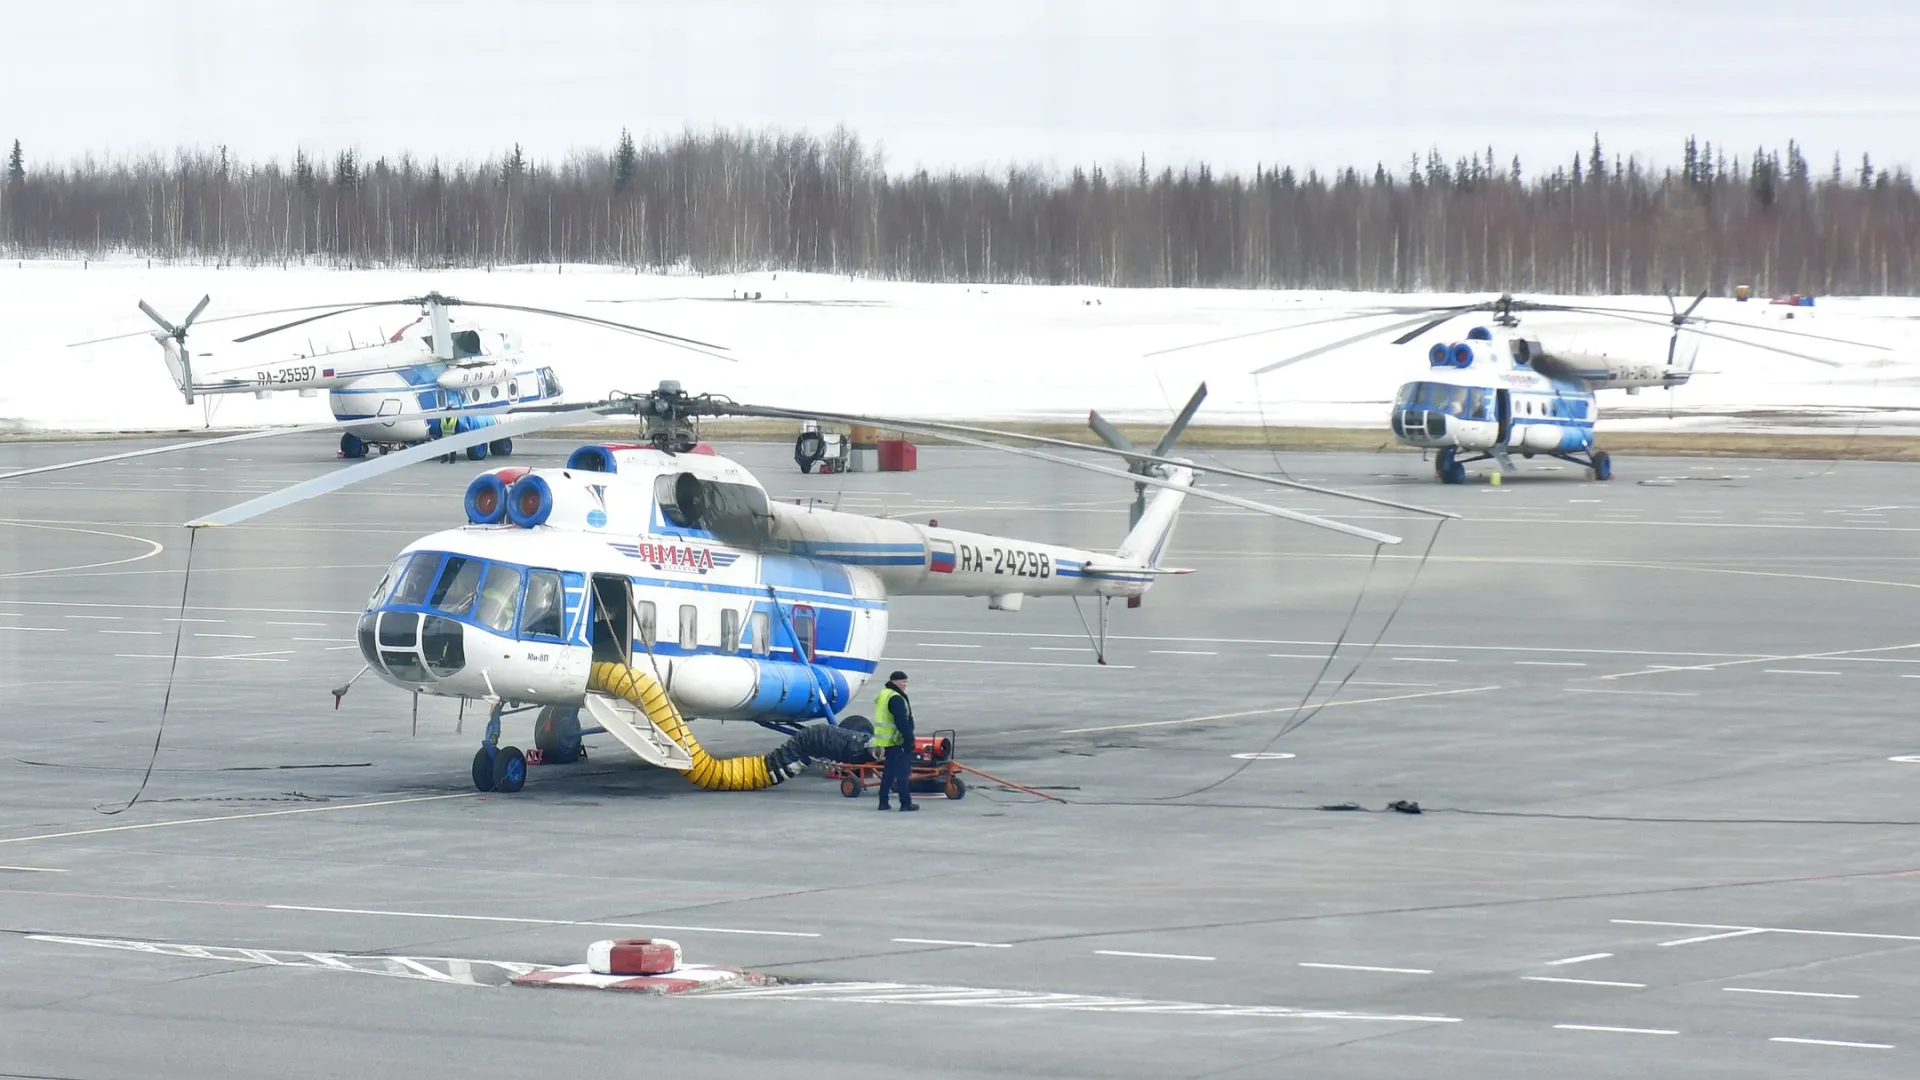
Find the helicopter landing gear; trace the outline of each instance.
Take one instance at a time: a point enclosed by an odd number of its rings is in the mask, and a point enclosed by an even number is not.
[[[339,448],[340,456],[345,459],[354,460],[366,458],[368,448],[366,443],[358,437],[348,433],[341,436]]]
[[[1466,476],[1464,465],[1457,460],[1457,451],[1451,447],[1439,451],[1435,458],[1435,470],[1437,478],[1448,484],[1463,484]]]
[[[516,747],[498,745],[501,732],[501,716],[505,706],[497,703],[490,712],[482,743],[473,758],[471,773],[476,790],[486,792],[514,793],[523,789],[526,777],[526,761],[524,753]]]
[[[1589,474],[1593,480],[1605,482],[1611,479],[1611,463],[1609,454],[1604,451],[1596,451],[1591,454]]]
[[[494,456],[506,457],[511,455],[513,447],[512,438],[492,441],[487,447],[489,453]]]
[[[488,455],[488,444],[477,444],[466,448],[466,455],[470,461],[478,461],[485,460]]]

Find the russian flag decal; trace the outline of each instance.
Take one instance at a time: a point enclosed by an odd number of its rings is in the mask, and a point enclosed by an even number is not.
[[[325,378],[334,376],[334,369],[328,368],[322,370],[321,377]]]
[[[935,539],[929,541],[929,568],[931,572],[950,574],[954,572],[956,562],[954,546],[948,541]]]

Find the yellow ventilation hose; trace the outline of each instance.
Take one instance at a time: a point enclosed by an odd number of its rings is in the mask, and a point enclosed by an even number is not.
[[[732,791],[759,790],[777,785],[799,771],[805,761],[770,768],[768,758],[775,755],[746,756],[717,760],[708,754],[693,735],[688,725],[657,680],[650,675],[620,663],[595,661],[592,665],[588,689],[621,697],[639,708],[662,732],[688,752],[693,765],[685,774],[690,781],[703,789]]]

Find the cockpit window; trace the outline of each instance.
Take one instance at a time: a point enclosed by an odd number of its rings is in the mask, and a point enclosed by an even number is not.
[[[500,565],[494,565],[489,568],[476,615],[481,624],[504,634],[511,629],[521,585],[521,576],[518,570]]]
[[[1425,409],[1468,420],[1492,420],[1493,392],[1487,388],[1462,386],[1440,383],[1410,383],[1402,386],[1396,400],[1396,408]]]
[[[412,558],[393,593],[390,603],[417,605],[423,604],[440,565],[440,556],[432,554],[419,554]]]
[[[523,637],[533,635],[557,638],[564,636],[564,597],[560,576],[557,572],[536,570],[528,572],[528,582],[521,623]]]
[[[437,588],[433,592],[431,604],[437,609],[452,615],[466,614],[476,597],[481,579],[483,564],[476,560],[457,555],[449,557]]]
[[[400,577],[411,556],[402,556],[390,566],[370,595],[364,610],[370,611],[379,606],[386,598],[395,581]]]

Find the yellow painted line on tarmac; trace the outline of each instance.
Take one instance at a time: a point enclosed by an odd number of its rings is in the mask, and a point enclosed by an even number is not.
[[[335,811],[371,808],[473,797],[482,793],[476,791],[447,794],[397,798],[373,801],[286,809],[110,826],[6,838],[0,838],[0,845],[172,827],[257,819]]]
[[[1492,691],[1502,689],[1499,684],[1378,697],[1310,703],[1303,706],[1292,705],[1178,719],[1089,727],[1064,730],[1061,734],[1089,733],[1171,726],[1276,714],[1343,706],[1394,702]]]

